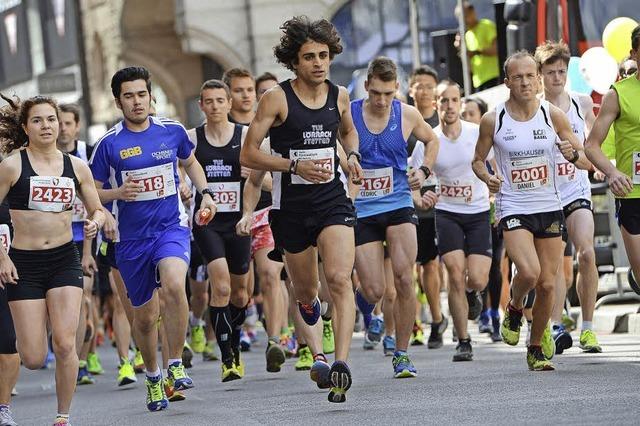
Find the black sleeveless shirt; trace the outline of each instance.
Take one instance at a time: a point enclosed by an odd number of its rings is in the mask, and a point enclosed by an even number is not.
[[[333,179],[323,184],[307,184],[299,176],[288,173],[273,172],[273,208],[281,210],[301,213],[326,209],[336,203],[347,201],[346,182],[340,168],[336,147],[336,139],[341,118],[338,106],[339,88],[328,80],[324,80],[329,88],[325,105],[318,109],[310,109],[302,103],[293,90],[289,79],[280,83],[286,97],[288,112],[286,120],[280,125],[269,130],[271,150],[285,159],[316,159],[325,163],[334,173]]]
[[[79,188],[79,182],[75,174],[70,157],[67,153],[63,153],[63,172],[61,176],[40,176],[33,169],[26,150],[21,150],[21,173],[19,179],[9,190],[7,196],[10,209],[15,210],[65,211],[72,209],[72,205]],[[72,179],[72,185],[64,187],[62,178]]]
[[[209,187],[214,193],[214,199],[218,208],[217,212],[213,219],[208,226],[218,231],[235,232],[235,226],[242,216],[242,193],[244,186],[244,182],[241,178],[240,154],[243,125],[236,124],[232,138],[226,145],[218,147],[213,146],[207,141],[203,124],[196,128],[197,146],[194,154],[197,160],[203,167]],[[202,198],[200,194],[196,192],[196,208],[200,205]]]

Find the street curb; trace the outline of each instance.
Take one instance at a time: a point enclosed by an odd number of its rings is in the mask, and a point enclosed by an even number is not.
[[[628,315],[628,333],[640,336],[640,313],[633,313]]]

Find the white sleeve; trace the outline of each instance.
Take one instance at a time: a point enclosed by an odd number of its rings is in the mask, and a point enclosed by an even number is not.
[[[410,167],[417,169],[423,165],[424,155],[424,151],[425,149],[423,141],[417,141],[411,156],[408,163]]]

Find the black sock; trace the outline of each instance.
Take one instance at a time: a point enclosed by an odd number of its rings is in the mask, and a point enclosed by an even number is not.
[[[231,318],[230,307],[229,305],[222,307],[209,307],[209,312],[213,328],[216,336],[217,342],[221,351],[222,362],[228,365],[229,363],[233,362],[233,354],[231,348],[231,343],[233,331]]]
[[[230,316],[232,329],[231,340],[231,345],[232,349],[235,354],[239,353],[240,339],[240,335],[242,326],[246,318],[246,306],[240,308],[230,303],[229,306]]]

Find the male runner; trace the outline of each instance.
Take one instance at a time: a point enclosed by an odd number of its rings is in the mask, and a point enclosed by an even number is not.
[[[598,272],[595,261],[594,238],[594,221],[591,204],[591,187],[587,171],[578,169],[557,151],[557,159],[556,170],[568,237],[576,248],[578,263],[577,290],[582,312],[582,328],[579,345],[584,351],[597,353],[602,351],[592,327],[592,323],[598,288]],[[537,47],[535,55],[542,78],[545,99],[565,112],[573,130],[580,142],[584,142],[585,136],[591,128],[595,119],[592,100],[589,96],[569,93],[565,89],[569,61],[571,56],[568,46],[563,43],[547,42]],[[565,304],[567,287],[562,266],[557,272],[556,301],[552,316],[552,333],[556,346],[556,353],[560,353],[572,346],[572,338],[562,324],[562,314]]]
[[[602,171],[608,178],[611,189],[616,199],[618,221],[631,267],[628,274],[629,283],[636,293],[640,294],[640,286],[636,277],[640,277],[640,123],[638,119],[638,101],[640,97],[640,75],[636,69],[635,74],[615,83],[612,88],[605,94],[600,111],[586,142],[586,153],[597,169]],[[601,146],[612,123],[615,131],[615,167],[602,152]],[[640,64],[640,25],[632,30],[630,58]]]
[[[284,250],[301,314],[309,325],[315,324],[320,316],[317,258],[319,251],[334,305],[333,320],[336,344],[335,360],[329,375],[333,386],[329,394],[330,402],[344,402],[352,380],[350,371],[346,363],[355,319],[355,307],[350,276],[354,261],[354,236],[352,228],[355,223],[354,205],[349,198],[336,151],[336,138],[340,133],[340,141],[348,155],[350,174],[353,180],[360,180],[362,176],[359,160],[357,135],[351,118],[347,91],[326,79],[331,60],[342,51],[337,30],[326,20],[311,21],[303,16],[292,18],[282,25],[283,34],[279,45],[274,48],[276,59],[296,75],[295,79],[285,81],[265,94],[261,100],[256,116],[252,122],[241,155],[242,164],[253,169],[272,171],[274,176],[274,194],[271,224],[276,244]],[[261,152],[260,146],[269,132],[272,155]]]
[[[226,71],[222,76],[222,80],[229,88],[231,92],[231,109],[229,113],[229,122],[241,124],[248,126],[251,122],[255,114],[256,93],[255,88],[255,82],[253,76],[248,70],[241,68],[233,68]]]
[[[162,376],[156,357],[158,333],[157,326],[160,313],[160,296],[163,300],[163,320],[167,333],[170,355],[168,377],[177,391],[193,387],[193,382],[186,374],[181,358],[188,318],[188,308],[185,290],[185,279],[190,257],[189,231],[185,212],[178,195],[178,177],[176,163],[178,159],[199,192],[204,192],[200,211],[207,209],[215,215],[216,207],[206,183],[204,172],[192,153],[193,146],[184,128],[177,122],[150,116],[151,83],[148,71],[141,67],[127,67],[113,74],[111,86],[116,105],[123,113],[123,121],[119,122],[97,142],[90,164],[103,203],[113,200],[115,192],[125,195],[114,204],[114,215],[118,223],[118,235],[116,247],[116,261],[127,288],[128,296],[134,308],[133,332],[146,366],[147,408],[152,411],[166,409],[168,403],[162,383]],[[112,190],[102,191],[103,183],[111,182]],[[159,296],[155,289],[161,286],[163,290]]]
[[[539,88],[539,74],[536,61],[529,52],[520,51],[509,56],[505,62],[505,83],[510,92],[509,99],[482,118],[473,166],[474,173],[486,183],[491,191],[496,192],[496,216],[500,221],[507,253],[517,269],[512,286],[512,297],[503,320],[501,331],[504,342],[510,345],[518,345],[525,297],[532,288],[536,289],[530,344],[527,353],[527,362],[530,369],[538,371],[555,369],[550,359],[555,348],[550,336],[548,322],[553,308],[555,275],[562,259],[562,208],[556,184],[556,144],[560,146],[563,155],[573,163],[585,160],[578,150],[581,146],[563,112],[546,101],[535,98]],[[493,146],[498,168],[498,175],[490,175],[485,164],[486,157]]]
[[[395,302],[396,349],[392,362],[395,378],[416,377],[417,371],[406,353],[411,335],[416,311],[416,296],[413,284],[413,266],[416,257],[417,247],[415,226],[417,222],[410,190],[417,190],[428,177],[438,150],[438,140],[430,127],[423,119],[418,110],[395,99],[399,84],[397,80],[397,67],[391,59],[379,56],[369,64],[365,86],[369,97],[351,102],[351,114],[359,136],[364,176],[363,184],[355,203],[358,220],[356,226],[356,268],[362,285],[356,296],[360,309],[364,315],[371,314],[375,306],[384,296],[385,290],[384,255],[383,242],[386,241],[392,265],[397,296]],[[406,141],[410,133],[426,144],[422,166],[407,172],[407,154]]]

